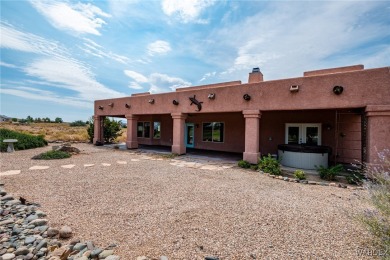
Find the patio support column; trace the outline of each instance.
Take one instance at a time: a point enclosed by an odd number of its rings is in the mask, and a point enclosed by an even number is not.
[[[186,152],[186,147],[184,137],[185,139],[185,119],[187,118],[187,114],[181,113],[172,113],[171,115],[173,119],[173,138],[172,153],[179,154],[185,154]]]
[[[257,164],[258,160],[260,156],[259,150],[260,130],[259,131],[261,112],[258,110],[245,110],[241,113],[243,113],[245,120],[245,151],[243,155],[243,159],[253,164]]]
[[[137,127],[138,117],[131,114],[132,115],[126,115],[127,123],[127,136],[126,145],[128,149],[134,149],[138,148],[137,131]]]
[[[389,129],[390,122],[390,105],[369,105],[366,107],[367,125],[367,163],[375,163],[378,158],[378,153],[385,149],[389,149],[390,139],[390,127]]]
[[[103,132],[103,126],[104,118],[106,117],[102,116],[94,115],[93,120],[94,118],[94,133],[93,144],[102,144],[104,143]]]

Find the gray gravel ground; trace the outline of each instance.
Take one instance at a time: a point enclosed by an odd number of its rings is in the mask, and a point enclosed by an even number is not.
[[[173,166],[170,159],[159,160],[142,160],[142,155],[84,144],[75,144],[83,152],[69,159],[46,161],[29,159],[34,155],[51,149],[50,147],[0,154],[1,172],[12,170],[22,170],[21,174],[1,177],[7,192],[41,204],[52,227],[71,226],[76,237],[85,240],[92,240],[98,245],[105,246],[112,243],[118,243],[115,253],[126,259],[133,259],[143,255],[156,258],[164,254],[171,259],[202,259],[206,256],[217,256],[223,259],[360,259],[356,253],[359,248],[369,247],[369,234],[350,216],[368,206],[359,198],[366,196],[366,191],[355,191],[332,187],[312,186],[276,180],[252,171],[235,168],[215,171]],[[46,165],[51,167],[45,170],[28,170],[33,165]],[[66,164],[76,164],[72,169],[60,168]],[[120,164],[116,162],[125,160],[128,164]],[[84,164],[96,164],[85,168]],[[112,166],[101,166],[105,162]]]

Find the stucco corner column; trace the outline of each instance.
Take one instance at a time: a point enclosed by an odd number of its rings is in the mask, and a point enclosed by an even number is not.
[[[137,127],[138,117],[134,115],[126,115],[127,123],[127,134],[126,145],[128,149],[136,149],[138,148],[137,131]]]
[[[100,144],[101,146],[104,142],[103,133],[103,128],[104,116],[93,115],[94,125],[94,133],[93,144],[99,145]]]
[[[243,154],[243,159],[253,164],[257,164],[260,156],[259,150],[260,130],[259,131],[261,112],[258,110],[245,110],[241,113],[243,113],[245,120],[245,151]]]
[[[376,163],[378,157],[378,153],[386,149],[390,149],[390,105],[366,105],[367,127],[367,163]]]
[[[181,113],[172,113],[171,115],[173,119],[173,138],[172,153],[179,154],[185,154],[186,152],[186,147],[184,137],[185,139],[185,119],[187,118],[187,114]]]

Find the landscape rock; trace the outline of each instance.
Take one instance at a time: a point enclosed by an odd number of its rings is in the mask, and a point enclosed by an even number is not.
[[[16,256],[21,255],[26,255],[31,252],[29,250],[27,247],[23,246],[21,247],[20,247],[14,252]]]
[[[106,256],[105,260],[120,260],[120,257],[116,255],[111,255],[107,257]]]
[[[47,232],[47,236],[49,237],[53,237],[59,234],[59,230],[54,228],[48,228]]]
[[[42,226],[47,224],[48,222],[48,220],[46,219],[36,219],[32,221],[28,224],[32,225],[37,226]]]
[[[68,226],[63,226],[59,231],[59,237],[62,238],[70,238],[72,235],[72,229]]]
[[[113,250],[103,250],[99,255],[99,259],[104,259],[109,256],[113,254]]]
[[[7,253],[1,256],[2,258],[2,260],[10,260],[15,258],[15,254],[11,253]]]

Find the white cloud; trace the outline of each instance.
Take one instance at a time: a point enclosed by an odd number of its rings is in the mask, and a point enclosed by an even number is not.
[[[113,0],[109,0],[108,3],[109,3],[109,7],[110,13],[114,15],[115,16],[120,17],[128,15],[133,8],[134,10],[134,4],[135,4],[141,1],[137,0],[129,0],[123,1]]]
[[[368,50],[373,46],[369,43],[384,38],[384,34],[389,36],[388,25],[379,21],[367,20],[368,14],[378,7],[379,2],[347,2],[334,1],[330,2],[301,3],[275,2],[268,4],[262,12],[248,18],[228,28],[224,28],[217,32],[213,32],[212,39],[224,39],[224,41],[212,41],[215,45],[211,48],[223,50],[218,58],[222,66],[230,65],[220,75],[232,74],[228,77],[236,75],[241,77],[245,71],[249,73],[251,68],[260,66],[266,80],[271,79],[301,76],[303,71],[328,67],[344,66],[361,63],[364,55],[361,51],[359,57],[348,55],[349,51],[358,49],[365,45]],[[384,51],[371,49],[375,53],[381,53]],[[233,55],[231,49],[236,49]],[[240,79],[246,80],[246,76]]]
[[[5,88],[0,88],[0,92],[2,95],[6,94],[32,100],[36,100],[52,102],[65,105],[78,107],[83,108],[90,108],[94,105],[91,101],[87,102],[85,100],[81,101],[76,98],[64,96],[60,96],[53,93],[54,92],[46,91],[29,87],[23,87]]]
[[[124,74],[129,77],[133,79],[137,82],[140,83],[144,83],[148,82],[148,79],[143,75],[137,72],[129,70],[124,70]]]
[[[214,77],[215,76],[217,72],[215,70],[214,72],[210,72],[203,75],[203,77],[198,81],[201,82],[211,77]]]
[[[0,24],[1,35],[0,40],[0,47],[3,48],[11,49],[26,52],[55,56],[64,55],[66,51],[65,48],[61,47],[59,43],[54,41],[49,40],[30,33],[26,33],[18,30],[9,24],[2,22]]]
[[[212,6],[216,1],[214,0],[184,0],[186,1],[180,0],[162,0],[162,9],[164,13],[168,16],[175,16],[184,23],[194,22],[203,23],[208,23],[202,19],[198,19],[202,11],[208,7]]]
[[[92,101],[90,100],[111,98],[124,96],[125,94],[112,90],[97,82],[89,68],[77,60],[64,58],[47,58],[38,60],[27,66],[24,70],[28,75],[39,78],[50,83],[55,84],[59,87],[69,89],[75,91],[81,99]]]
[[[128,64],[130,60],[125,56],[116,54],[110,51],[105,50],[102,46],[91,40],[86,38],[84,38],[85,42],[83,43],[84,47],[79,47],[85,52],[97,57],[102,58],[108,58],[114,60],[123,64]]]
[[[101,35],[98,29],[100,29],[106,22],[99,17],[110,17],[110,15],[104,12],[99,8],[89,3],[85,4],[81,3],[73,4],[56,1],[39,0],[30,0],[30,2],[52,25],[58,29],[63,30],[74,32],[78,34],[88,34]]]
[[[158,55],[162,55],[172,50],[171,49],[169,42],[164,41],[160,40],[158,40],[154,42],[149,44],[147,47],[147,51],[150,56]]]
[[[127,86],[131,89],[140,90],[144,88],[136,82],[130,82],[129,86]]]
[[[177,89],[175,88],[186,87],[191,86],[191,83],[177,77],[171,77],[165,74],[155,73],[154,73],[150,75],[149,80],[149,81],[151,85],[149,92],[153,93],[157,93],[173,91]]]
[[[9,68],[18,68],[18,66],[11,64],[1,61],[0,62],[0,66],[6,67]]]

